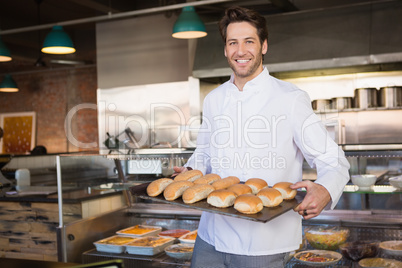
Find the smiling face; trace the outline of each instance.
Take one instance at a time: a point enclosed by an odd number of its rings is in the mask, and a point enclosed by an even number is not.
[[[251,24],[247,22],[238,22],[234,23],[230,23],[227,28],[227,37],[224,52],[229,64],[229,65],[234,72],[235,78],[235,83],[237,86],[242,85],[256,77],[263,70],[262,63],[262,55],[267,52],[267,39],[262,44],[262,46],[257,33],[257,29]],[[238,89],[242,90],[242,86]]]

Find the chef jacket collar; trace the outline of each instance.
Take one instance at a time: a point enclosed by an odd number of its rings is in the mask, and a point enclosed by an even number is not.
[[[264,66],[262,71],[258,76],[251,80],[246,83],[243,88],[243,91],[241,92],[234,83],[234,76],[233,72],[232,74],[229,81],[232,85],[231,90],[233,92],[237,92],[240,94],[243,92],[258,93],[263,89],[263,85],[264,85],[263,81],[269,77],[269,73],[268,69]],[[233,93],[236,94],[238,93]]]

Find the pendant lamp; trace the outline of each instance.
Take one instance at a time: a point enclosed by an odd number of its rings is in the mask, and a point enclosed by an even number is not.
[[[176,38],[183,39],[190,39],[204,37],[207,35],[205,26],[204,24],[196,12],[194,6],[187,6],[182,9],[182,11],[174,25],[172,37]]]
[[[18,92],[19,90],[16,83],[11,76],[12,75],[5,75],[3,80],[0,84],[0,92]]]
[[[57,26],[53,26],[52,30],[46,37],[44,41],[43,46],[41,50],[43,53],[54,54],[70,54],[75,52],[76,51],[73,45],[72,41],[66,32],[64,31],[62,26],[56,25]]]
[[[7,47],[3,42],[1,39],[1,35],[0,37],[0,62],[5,62],[10,61],[12,60],[10,52]]]

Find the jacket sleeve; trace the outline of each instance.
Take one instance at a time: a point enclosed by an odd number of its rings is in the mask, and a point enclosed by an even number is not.
[[[317,180],[314,182],[320,184],[326,188],[330,194],[331,201],[325,209],[334,208],[343,192],[345,186],[350,178],[348,170],[350,166],[342,150],[330,136],[319,117],[312,111],[310,99],[306,93],[302,91],[295,100],[292,113],[293,117],[294,133],[294,141],[303,154],[304,158],[312,168],[316,168],[317,172]]]

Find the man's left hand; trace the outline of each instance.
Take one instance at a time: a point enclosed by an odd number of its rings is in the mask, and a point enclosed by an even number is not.
[[[303,200],[298,206],[293,209],[297,212],[305,219],[310,219],[318,216],[330,201],[331,199],[330,195],[326,188],[319,184],[315,183],[311,181],[301,181],[303,182],[298,182],[290,186],[293,189],[305,188],[307,193]]]

